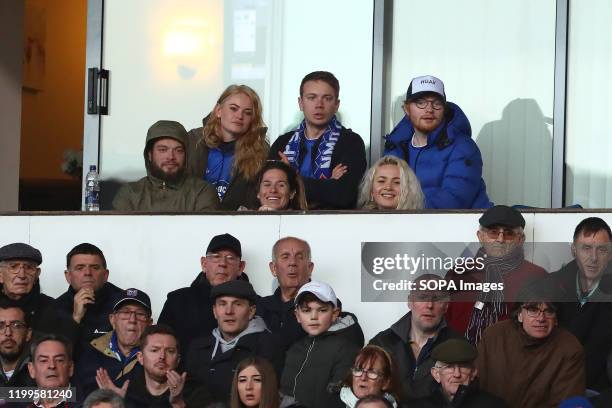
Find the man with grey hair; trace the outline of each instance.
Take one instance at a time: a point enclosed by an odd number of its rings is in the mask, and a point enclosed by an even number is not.
[[[308,242],[299,238],[290,236],[279,239],[272,248],[272,258],[269,267],[273,277],[277,279],[279,286],[272,295],[259,298],[257,304],[257,314],[263,318],[269,330],[276,334],[281,338],[287,350],[293,343],[306,335],[301,326],[297,321],[294,312],[295,307],[294,299],[299,289],[310,280],[314,265],[311,259],[311,250]]]
[[[446,279],[454,282],[457,289],[463,284],[492,284],[501,285],[501,289],[488,291],[458,290],[452,294],[446,317],[449,326],[466,337],[473,344],[477,344],[486,328],[495,323],[509,318],[520,290],[531,282],[547,275],[544,269],[526,260],[523,251],[525,220],[520,212],[513,208],[503,205],[497,205],[484,212],[480,218],[477,236],[481,246],[476,255],[474,266],[461,271],[457,268],[448,272]]]
[[[41,271],[42,255],[39,250],[25,243],[11,243],[0,248],[0,301],[9,306],[19,306],[28,317],[29,323],[35,335],[39,333],[51,333],[60,334],[72,340],[76,337],[77,328],[76,324],[56,311],[53,305],[55,300],[41,292],[39,278]]]
[[[92,392],[85,400],[83,404],[83,408],[125,408],[125,404],[123,400],[119,395],[114,392],[110,390],[104,389],[99,389]]]

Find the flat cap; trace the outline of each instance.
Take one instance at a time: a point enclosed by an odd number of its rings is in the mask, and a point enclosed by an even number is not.
[[[5,261],[13,259],[23,259],[30,260],[34,262],[39,266],[42,262],[42,256],[41,252],[37,249],[27,244],[23,243],[11,243],[0,248],[0,261]]]
[[[513,228],[518,227],[525,228],[525,220],[520,212],[513,208],[503,205],[497,205],[486,210],[479,220],[480,225],[486,228],[496,225],[501,225]]]
[[[213,302],[219,297],[228,296],[249,300],[253,304],[257,301],[257,295],[252,286],[249,282],[241,280],[232,280],[213,287],[210,294],[210,297]]]
[[[208,246],[206,251],[207,253],[216,252],[220,250],[229,250],[235,254],[239,257],[242,257],[241,244],[239,240],[230,234],[226,233],[224,234],[218,235],[212,238]]]
[[[473,362],[476,358],[478,354],[476,347],[471,344],[465,339],[456,338],[444,341],[435,347],[432,352],[432,357],[434,360],[450,364],[457,363],[466,363]]]

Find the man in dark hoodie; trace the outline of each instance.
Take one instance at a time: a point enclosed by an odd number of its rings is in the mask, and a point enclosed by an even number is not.
[[[448,293],[440,290],[418,290],[420,282],[443,281],[440,277],[430,274],[424,274],[414,280],[416,289],[409,293],[408,304],[410,311],[401,318],[389,328],[377,334],[369,343],[384,348],[387,352],[395,357],[404,398],[421,398],[430,395],[434,381],[429,373],[435,362],[431,355],[433,348],[447,339],[460,336],[447,327],[444,316],[448,306],[449,297]]]
[[[235,369],[242,360],[248,357],[258,356],[267,359],[274,367],[278,375],[282,370],[284,354],[277,340],[268,330],[262,318],[255,315],[257,295],[250,283],[239,280],[232,280],[213,287],[210,295],[213,302],[213,312],[218,324],[217,328],[213,329],[211,333],[192,342],[187,357],[188,389],[192,390],[195,385],[205,385],[211,392],[215,400],[222,402],[229,402],[230,394]],[[186,391],[187,398],[190,398],[189,391]]]
[[[40,292],[39,277],[41,271],[42,255],[40,251],[25,243],[11,243],[0,248],[0,282],[2,286],[0,293],[0,301],[12,306],[19,306],[25,313],[35,337],[42,333],[52,333],[61,335],[74,342],[77,329],[76,324],[56,311],[53,305],[54,299]]]
[[[296,296],[296,318],[308,335],[294,343],[287,352],[284,368],[281,379],[281,391],[285,394],[293,397],[300,403],[309,408],[327,407],[345,407],[343,403],[330,390],[330,386],[343,380],[349,372],[356,356],[363,345],[363,334],[355,315],[341,311],[335,292],[327,283],[312,281],[301,287]]]
[[[25,313],[21,307],[0,303],[0,360],[2,367],[0,374],[0,386],[5,387],[23,387],[32,386],[35,384],[28,373],[27,364],[30,360],[27,345],[31,338],[32,331],[27,322]]]
[[[124,291],[106,280],[109,274],[105,257],[102,251],[96,246],[89,243],[81,243],[70,250],[66,258],[66,266],[65,277],[70,286],[66,292],[56,299],[56,305],[79,326],[79,336],[74,352],[77,360],[80,353],[91,340],[113,330],[108,317],[112,313],[115,300]]]
[[[208,246],[205,255],[200,258],[200,262],[202,270],[190,286],[178,289],[169,293],[157,323],[165,324],[173,328],[178,338],[181,350],[188,350],[190,341],[195,338],[210,334],[213,328],[217,327],[217,322],[213,315],[212,308],[213,304],[210,297],[211,289],[219,284],[236,279],[243,279],[243,274],[246,264],[242,259],[241,243],[238,239],[227,233],[213,237]]]
[[[219,206],[217,195],[214,188],[203,180],[190,176],[186,172],[186,149],[188,138],[185,128],[178,122],[165,120],[161,120],[152,125],[147,132],[146,143],[143,154],[147,171],[147,176],[137,181],[124,185],[119,191],[113,201],[114,210],[131,211],[149,211],[153,212],[174,211],[203,211],[216,210]]]

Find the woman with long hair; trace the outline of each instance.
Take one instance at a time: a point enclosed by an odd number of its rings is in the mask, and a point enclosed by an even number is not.
[[[201,178],[215,186],[222,208],[226,210],[235,210],[242,205],[251,208],[257,204],[256,191],[256,177],[267,157],[269,145],[266,139],[266,127],[262,117],[262,106],[258,95],[253,89],[245,85],[230,85],[221,95],[210,114],[202,120],[204,126],[190,131],[190,148],[195,151],[187,157],[190,157],[189,169],[194,176]]]
[[[385,156],[380,159],[372,166],[365,173],[360,186],[357,208],[380,210],[401,210],[420,209],[424,208],[424,196],[417,178],[415,174],[405,161],[394,156]]]
[[[304,408],[292,398],[280,396],[278,389],[278,381],[273,367],[268,361],[260,357],[255,356],[242,360],[236,368],[233,380],[230,402],[230,408],[243,408],[247,407],[270,408]]]

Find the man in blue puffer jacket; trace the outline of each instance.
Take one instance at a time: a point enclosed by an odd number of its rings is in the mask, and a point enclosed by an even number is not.
[[[413,78],[408,89],[403,108],[406,115],[386,138],[384,155],[393,155],[407,161],[416,174],[423,190],[427,208],[438,208],[467,209],[472,208],[485,209],[494,205],[488,198],[484,181],[482,177],[482,157],[478,147],[471,137],[471,129],[468,119],[458,106],[446,101],[443,81],[430,75]]]

